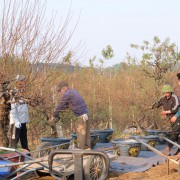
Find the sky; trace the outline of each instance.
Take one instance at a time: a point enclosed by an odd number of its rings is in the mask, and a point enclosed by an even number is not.
[[[76,47],[81,41],[81,49],[77,54],[77,58],[79,53],[79,62],[83,65],[88,65],[89,59],[96,55],[97,59],[102,58],[101,52],[107,45],[111,45],[114,51],[114,57],[106,62],[105,66],[110,66],[124,61],[127,51],[134,56],[139,56],[137,51],[130,48],[130,43],[141,44],[145,40],[152,41],[154,36],[158,36],[162,41],[168,37],[174,42],[179,46],[180,44],[180,0],[39,0],[43,2],[47,1],[46,16],[51,18],[52,14],[57,13],[55,21],[58,25],[61,19],[67,16],[69,9],[72,17],[69,28],[70,32],[77,23],[77,27],[71,40],[69,46]]]

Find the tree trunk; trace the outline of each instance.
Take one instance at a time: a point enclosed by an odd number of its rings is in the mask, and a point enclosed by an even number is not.
[[[8,119],[9,112],[9,108],[8,106],[4,104],[0,104],[0,146],[8,147],[9,145],[8,133],[9,125],[9,117]],[[3,101],[1,100],[0,100],[1,102]]]
[[[1,83],[1,87],[0,104],[0,146],[8,147],[9,145],[8,133],[9,125],[9,113],[11,109],[11,104],[7,102],[10,100],[10,96],[9,93],[6,92],[6,89],[8,84],[4,83],[5,84]]]
[[[112,129],[112,118],[113,120],[112,115],[112,102],[110,92],[110,88],[109,90],[109,119],[108,128]]]

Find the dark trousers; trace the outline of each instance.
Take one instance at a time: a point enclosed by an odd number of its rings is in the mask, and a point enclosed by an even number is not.
[[[172,123],[172,133],[169,137],[169,139],[173,141],[173,142],[177,142],[180,146],[180,136],[179,138],[180,132],[180,118],[177,118],[175,123]],[[169,143],[168,144],[168,145],[170,148],[173,147],[173,144]]]
[[[17,148],[17,145],[20,139],[21,144],[21,146],[23,149],[27,149],[29,152],[28,143],[27,136],[27,132],[26,123],[21,123],[21,128],[16,128],[14,124],[13,125],[13,130],[11,140],[11,147],[13,148]]]

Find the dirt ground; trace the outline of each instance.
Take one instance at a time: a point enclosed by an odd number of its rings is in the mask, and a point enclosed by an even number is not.
[[[108,180],[143,180],[180,180],[180,174],[178,174],[178,166],[170,162],[169,169],[169,175],[168,172],[168,167],[167,163],[163,164],[153,167],[147,171],[138,173],[131,172],[122,174],[123,173],[110,173],[107,179]],[[45,177],[40,177],[36,179],[45,180],[53,180],[55,179],[49,176],[43,176]]]
[[[169,176],[168,173],[168,166],[166,162],[165,164],[163,164],[153,167],[147,171],[138,173],[131,172],[122,174],[123,173],[111,173],[109,174],[109,178],[106,180],[125,180],[123,179],[132,180],[180,180],[180,174],[178,174],[178,166],[174,164],[170,163],[169,168]]]

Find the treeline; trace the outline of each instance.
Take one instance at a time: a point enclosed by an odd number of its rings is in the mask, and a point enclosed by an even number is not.
[[[81,68],[72,72],[66,72],[55,69],[49,73],[52,80],[54,77],[58,77],[53,84],[55,88],[60,80],[64,80],[68,82],[70,87],[77,89],[81,93],[87,104],[89,111],[89,116],[92,122],[92,128],[98,129],[111,128],[116,129],[116,136],[123,131],[126,126],[137,125],[146,129],[154,124],[159,128],[161,128],[168,123],[160,116],[160,110],[152,109],[152,105],[161,95],[161,89],[164,84],[171,84],[174,88],[177,84],[177,79],[176,74],[178,71],[178,62],[166,70],[157,71],[148,65],[143,65],[137,62],[132,63],[123,63],[123,66],[108,68],[96,68],[92,66],[91,67]],[[47,131],[50,135],[50,128],[48,122],[48,114],[47,116],[43,113],[35,109],[31,109],[34,113],[31,123],[33,125],[31,129],[35,134],[43,136],[47,136]],[[52,111],[53,107],[58,101],[57,97],[59,96],[57,92],[52,90],[48,84],[45,90],[41,90],[45,94],[43,97],[45,103],[43,106],[47,103],[49,111]],[[69,136],[74,130],[73,114],[68,110],[62,117],[62,126],[64,130],[64,135]],[[148,74],[145,70],[152,72],[152,75]],[[47,94],[52,95],[47,97]]]
[[[22,74],[27,77],[26,92],[28,98],[36,101],[37,106],[30,107],[30,117],[31,121],[29,125],[29,138],[32,143],[38,143],[40,138],[43,137],[50,136],[51,132],[50,126],[48,120],[54,109],[61,97],[57,91],[57,86],[60,81],[67,81],[70,87],[77,89],[82,95],[89,109],[89,116],[92,122],[92,128],[98,129],[111,128],[115,129],[117,135],[123,131],[126,126],[137,125],[143,128],[147,128],[154,124],[156,124],[159,129],[166,123],[160,116],[159,110],[151,109],[153,103],[161,96],[161,89],[164,84],[170,84],[175,88],[177,81],[176,74],[178,71],[178,53],[174,51],[173,55],[170,60],[168,53],[172,52],[166,47],[161,53],[166,54],[166,57],[155,59],[154,60],[146,54],[148,58],[144,60],[145,54],[142,54],[143,61],[136,60],[132,57],[128,56],[125,62],[121,63],[118,67],[104,68],[103,63],[98,67],[96,67],[91,63],[89,67],[84,67],[76,66],[60,63],[53,64],[49,63],[41,63],[40,66],[36,63],[31,63],[27,60],[21,59],[15,56],[7,55],[1,58],[0,62],[1,72],[7,72],[5,73],[1,73],[1,83],[4,80],[11,80],[10,88],[14,88],[15,86],[13,79],[16,74]],[[69,136],[74,130],[74,122],[72,113],[68,111],[63,114],[61,119],[64,136]],[[111,54],[113,50],[109,50],[109,45],[104,51],[108,50]],[[164,42],[158,42],[158,49]],[[168,52],[163,52],[167,50],[168,49]],[[69,64],[71,61],[69,58]]]

